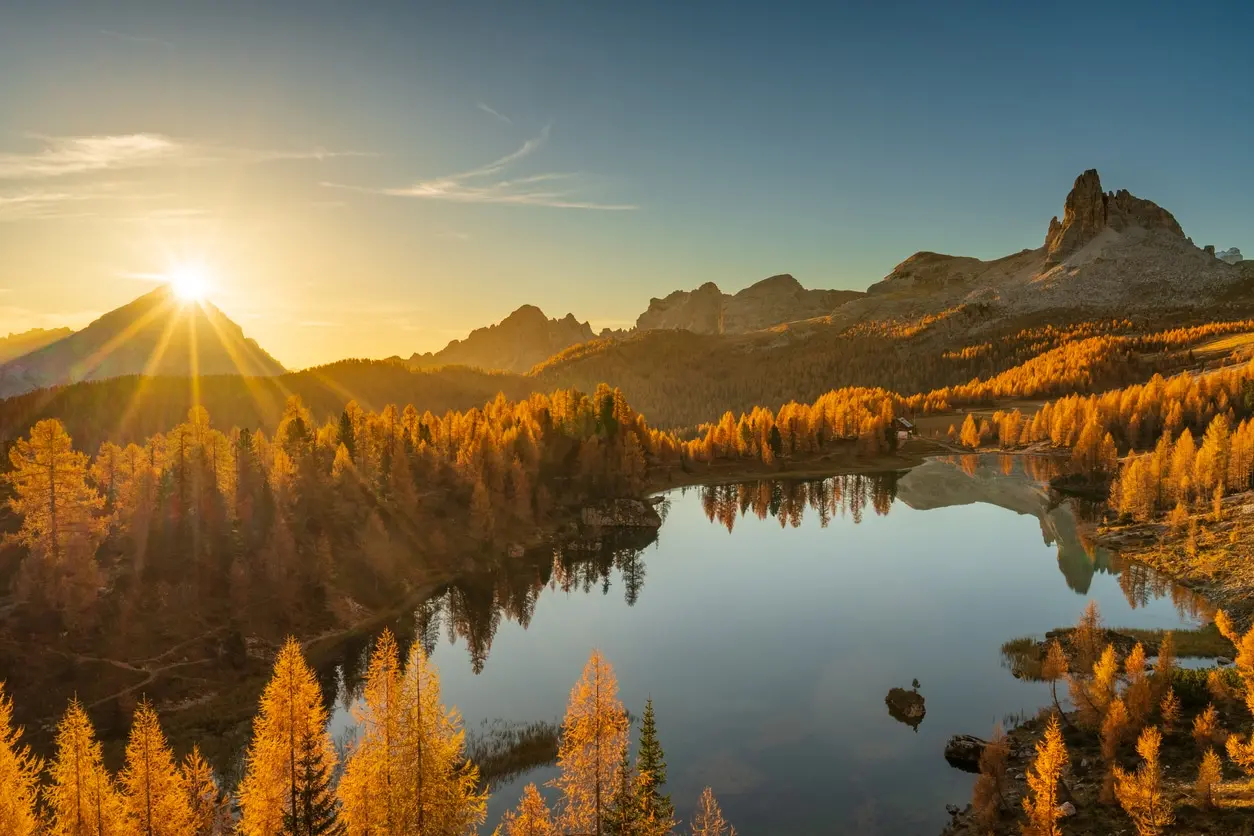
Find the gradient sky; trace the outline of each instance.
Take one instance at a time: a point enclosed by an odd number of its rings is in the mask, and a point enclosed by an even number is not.
[[[1170,208],[1196,242],[1254,250],[1254,3],[1021,3],[371,2],[65,2],[7,3],[0,19],[0,332],[63,324],[77,327],[138,295],[177,263],[203,262],[214,276],[211,298],[288,367],[433,349],[526,303],[609,327],[629,326],[653,296],[711,281],[732,292],[773,273],[791,272],[809,287],[864,288],[918,249],[990,257],[1038,245],[1077,173],[1096,166],[1107,189],[1125,188]]]

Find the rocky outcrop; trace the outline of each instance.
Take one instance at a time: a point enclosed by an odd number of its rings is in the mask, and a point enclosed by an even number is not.
[[[961,770],[973,773],[980,773],[980,759],[984,750],[988,744],[986,740],[970,735],[954,735],[947,743],[944,750],[944,757],[951,766]]]
[[[926,713],[925,701],[923,696],[916,691],[893,687],[888,693],[885,700],[890,716],[915,730],[921,725]]]
[[[813,318],[829,314],[845,302],[863,295],[856,291],[806,289],[790,274],[780,274],[760,281],[733,295],[723,293],[715,283],[708,282],[693,291],[676,291],[661,299],[651,299],[648,309],[637,318],[637,330],[686,330],[703,334],[740,334],[764,329],[789,322]]]
[[[642,528],[659,529],[662,523],[661,518],[651,503],[637,499],[619,498],[599,502],[581,509],[580,520],[583,526],[594,529],[615,528]]]
[[[1092,241],[1106,228],[1121,232],[1133,227],[1149,230],[1163,230],[1184,239],[1183,230],[1171,213],[1151,201],[1135,197],[1126,190],[1109,193],[1103,192],[1098,171],[1090,168],[1077,178],[1064,203],[1064,213],[1061,221],[1055,216],[1050,222],[1045,240],[1046,258],[1052,262],[1060,262]]]
[[[498,324],[476,329],[463,340],[453,340],[440,352],[411,355],[407,363],[414,368],[430,368],[449,365],[463,365],[489,369],[525,373],[537,364],[571,346],[594,339],[595,335],[587,322],[580,322],[569,312],[563,319],[549,319],[537,306],[523,305]]]

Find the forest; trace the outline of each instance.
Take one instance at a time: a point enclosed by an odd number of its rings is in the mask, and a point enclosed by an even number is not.
[[[55,755],[47,762],[32,753],[12,719],[12,703],[0,686],[0,830],[7,835],[142,836],[322,836],[396,836],[418,833],[452,836],[473,832],[485,819],[488,790],[467,754],[461,716],[441,702],[439,673],[418,643],[403,654],[391,632],[383,631],[372,649],[361,703],[353,709],[360,731],[341,753],[327,730],[328,715],[318,683],[295,640],[289,638],[277,655],[255,717],[240,785],[226,788],[196,747],[177,759],[151,703],[141,701],[134,713],[121,770],[115,774],[107,768],[96,732],[81,703],[73,699],[55,728]],[[640,717],[636,760],[630,758],[631,718],[619,699],[613,667],[595,650],[570,694],[557,753],[559,776],[550,783],[555,811],[534,783],[528,785],[516,810],[507,812],[494,832],[503,836],[552,836],[587,833],[650,836],[681,832],[666,785],[666,764],[651,699]],[[684,832],[697,836],[728,836],[735,831],[724,819],[711,790],[706,787]]]

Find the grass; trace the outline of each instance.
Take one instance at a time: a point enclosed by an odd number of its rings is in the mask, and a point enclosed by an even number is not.
[[[1223,336],[1197,346],[1192,349],[1194,356],[1203,359],[1210,359],[1217,356],[1230,354],[1244,348],[1254,348],[1254,332],[1247,332]]]
[[[1197,629],[1172,631],[1176,654],[1179,658],[1206,658],[1222,656],[1232,658],[1235,653],[1235,649],[1230,641],[1220,634],[1213,623]],[[1166,631],[1124,628],[1115,628],[1117,632],[1130,636],[1148,646],[1157,646]]]

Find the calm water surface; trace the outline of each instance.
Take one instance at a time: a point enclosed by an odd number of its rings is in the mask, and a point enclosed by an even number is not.
[[[1004,640],[1073,623],[1090,600],[1096,600],[1111,626],[1181,628],[1198,623],[1189,595],[1100,551],[1090,554],[1077,536],[1071,507],[1052,508],[1029,460],[986,456],[932,461],[908,473],[687,489],[666,494],[666,520],[655,542],[644,548],[560,555],[512,564],[508,574],[459,584],[423,607],[408,628],[433,651],[447,703],[458,706],[473,737],[504,725],[558,720],[592,647],[600,648],[617,671],[623,702],[637,717],[652,696],[669,765],[669,788],[681,817],[687,819],[703,786],[712,785],[728,817],[743,834],[934,834],[946,822],[945,805],[968,800],[973,777],[950,769],[942,757],[944,742],[955,733],[986,734],[996,722],[1035,712],[1049,702],[1047,686],[1011,677],[999,651]],[[884,700],[890,687],[910,688],[917,678],[927,713],[917,730],[891,718]],[[543,784],[556,772],[544,764],[494,787],[488,826],[515,803],[527,781]],[[351,735],[353,687],[343,684],[332,730],[342,739]],[[356,683],[360,674],[359,649],[351,649],[337,674],[341,683]]]

